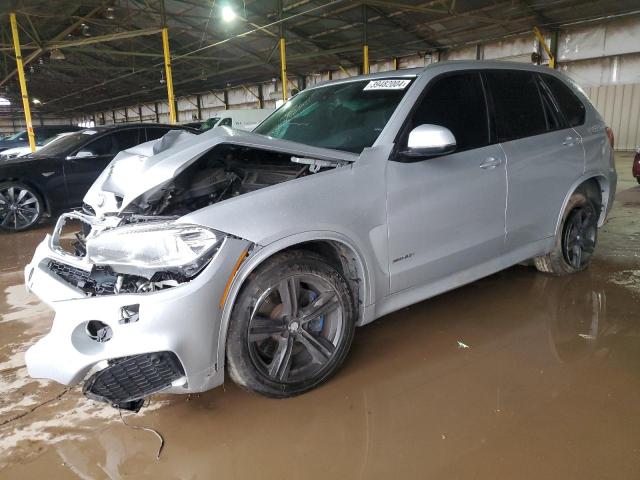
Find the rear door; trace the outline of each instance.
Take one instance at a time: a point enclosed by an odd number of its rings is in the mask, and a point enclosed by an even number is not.
[[[86,144],[65,161],[65,173],[69,203],[69,207],[80,206],[85,195],[89,188],[118,152],[132,147],[140,143],[142,128],[130,128],[105,134]],[[77,157],[78,152],[86,152],[83,157]]]
[[[399,141],[401,150],[409,131],[419,125],[432,124],[443,126],[452,131],[457,140],[457,149],[454,153],[410,163],[390,160],[387,169],[390,291],[394,293],[416,286],[428,285],[496,258],[503,252],[505,234],[506,176],[504,157],[500,148],[491,138],[487,108],[481,78],[479,72],[457,72],[431,80],[410,118]]]
[[[567,123],[548,91],[542,84],[537,73],[517,70],[497,70],[484,73],[493,108],[497,134],[507,160],[508,193],[506,223],[507,236],[506,245],[507,252],[531,246],[535,242],[554,235],[558,216],[566,195],[575,179],[583,173],[584,156],[580,137]]]

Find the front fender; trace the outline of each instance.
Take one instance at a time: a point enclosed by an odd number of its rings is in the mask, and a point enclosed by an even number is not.
[[[310,231],[285,237],[266,246],[257,248],[247,259],[235,274],[227,295],[222,312],[218,342],[218,365],[220,369],[224,368],[226,357],[226,343],[228,328],[232,311],[236,300],[242,286],[252,272],[256,270],[262,263],[275,254],[293,246],[312,241],[332,241],[340,243],[353,252],[357,261],[358,274],[362,280],[364,305],[361,305],[360,318],[357,325],[365,324],[373,320],[373,310],[372,305],[375,299],[374,259],[357,247],[355,242],[345,235],[338,232],[328,231]]]

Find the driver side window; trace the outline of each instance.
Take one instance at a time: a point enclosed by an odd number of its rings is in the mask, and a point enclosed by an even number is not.
[[[475,72],[458,73],[437,78],[426,87],[426,92],[413,114],[407,132],[420,125],[431,124],[448,128],[455,136],[457,145],[456,152],[478,148],[488,145],[490,141],[488,115],[480,74]]]

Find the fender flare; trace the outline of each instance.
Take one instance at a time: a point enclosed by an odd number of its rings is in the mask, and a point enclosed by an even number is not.
[[[601,215],[598,224],[599,228],[604,222],[608,209],[610,187],[608,175],[602,171],[591,171],[585,173],[573,182],[565,197],[558,215],[554,232],[554,236],[557,236],[559,229],[561,228],[562,218],[570,198],[580,185],[588,180],[593,179],[597,181],[601,188],[602,208]]]
[[[223,373],[226,359],[226,343],[229,324],[232,310],[241,288],[251,273],[275,254],[293,246],[312,241],[332,241],[340,243],[353,252],[357,262],[358,273],[362,280],[362,284],[364,304],[359,306],[361,315],[364,307],[372,303],[374,292],[374,278],[371,268],[373,264],[361,250],[357,248],[352,240],[342,233],[331,231],[309,231],[302,233],[296,234],[279,239],[265,246],[260,246],[242,265],[234,277],[222,311],[218,336],[217,355],[217,370]]]

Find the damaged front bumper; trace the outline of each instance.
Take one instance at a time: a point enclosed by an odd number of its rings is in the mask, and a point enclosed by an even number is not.
[[[251,242],[231,237],[224,238],[216,254],[197,276],[174,287],[147,293],[127,293],[90,296],[80,287],[51,268],[67,268],[73,272],[90,272],[94,267],[84,259],[63,252],[57,245],[62,221],[52,236],[47,236],[37,249],[33,259],[25,269],[26,286],[55,311],[55,318],[50,332],[26,352],[26,366],[31,377],[51,379],[66,385],[74,385],[84,381],[86,395],[126,409],[142,398],[159,391],[170,393],[189,393],[205,391],[223,383],[223,372],[218,367],[218,353],[217,349],[221,318],[221,299],[238,258],[249,248]]]

